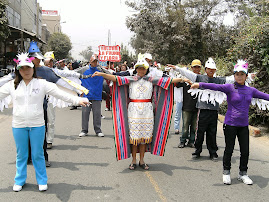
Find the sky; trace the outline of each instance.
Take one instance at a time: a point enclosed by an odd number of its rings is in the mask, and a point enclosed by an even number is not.
[[[37,0],[40,4],[43,10],[57,10],[61,18],[61,22],[66,22],[61,24],[63,33],[69,36],[71,40],[73,48],[71,52],[74,59],[84,59],[78,54],[89,46],[92,46],[94,52],[97,53],[99,45],[108,45],[108,30],[110,30],[111,36],[110,45],[125,45],[130,51],[134,52],[129,43],[131,38],[133,35],[127,28],[125,23],[127,15],[128,17],[135,13],[130,8],[125,5],[125,0],[77,0],[73,1],[63,0]],[[232,16],[229,15],[225,17],[226,24],[231,24]]]
[[[62,32],[70,37],[73,48],[71,52],[74,59],[84,59],[78,54],[89,46],[92,46],[94,52],[98,52],[98,45],[108,45],[108,30],[110,30],[111,36],[110,45],[119,45],[123,44],[132,50],[129,44],[131,38],[133,34],[128,30],[125,24],[126,17],[133,14],[130,8],[125,5],[125,0],[77,0],[73,1],[61,0],[38,0],[38,2],[42,8],[42,10],[58,10],[59,14],[61,17],[61,22],[66,22],[61,24]]]

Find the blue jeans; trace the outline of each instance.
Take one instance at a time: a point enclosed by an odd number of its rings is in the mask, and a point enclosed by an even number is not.
[[[33,165],[35,169],[37,184],[39,185],[43,185],[47,184],[47,177],[45,161],[44,156],[43,146],[45,135],[45,125],[40,127],[36,127],[16,128],[12,128],[13,134],[15,141],[17,152],[16,165],[16,169],[15,184],[22,186],[25,184],[27,176],[27,166],[29,145],[29,139],[30,141],[31,149],[31,153]]]
[[[182,143],[186,143],[187,139],[189,140],[188,143],[194,143],[195,138],[195,134],[197,125],[197,111],[195,112],[185,111],[183,110],[182,114],[183,124],[182,131],[182,135],[180,139],[181,144]]]
[[[175,114],[174,123],[174,128],[175,130],[179,130],[181,117],[182,109],[182,107],[183,103],[181,102],[176,102]]]

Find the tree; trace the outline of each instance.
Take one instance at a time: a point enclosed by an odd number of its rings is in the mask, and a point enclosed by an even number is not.
[[[233,30],[226,26],[224,26],[222,22],[217,20],[226,11],[225,9],[221,10],[219,5],[224,1],[220,0],[191,0],[187,1],[173,0],[159,0],[155,1],[147,0],[143,0],[139,1],[128,1],[127,5],[138,12],[126,20],[127,27],[135,34],[131,41],[132,45],[137,52],[150,52],[152,55],[163,63],[189,63],[195,58],[203,60],[210,56],[221,55],[226,55],[226,49],[231,45],[230,34]]]
[[[122,44],[121,45],[121,63],[124,63],[126,60],[129,64],[135,60],[137,59],[131,54],[133,53],[130,53],[127,47]]]
[[[86,50],[81,51],[79,54],[80,56],[81,54],[82,58],[83,56],[86,61],[90,61],[91,56],[93,55],[92,46],[88,46]]]
[[[7,2],[5,0],[1,0],[0,3],[0,42],[1,42],[5,41],[6,37],[7,39],[10,34],[10,31],[8,25],[8,21],[7,19],[5,9],[6,11]]]
[[[54,56],[55,54],[56,59],[60,59],[67,58],[71,55],[69,53],[72,48],[72,45],[70,39],[66,34],[60,33],[53,33],[50,37],[48,41],[48,45],[47,50],[52,51],[54,51]]]

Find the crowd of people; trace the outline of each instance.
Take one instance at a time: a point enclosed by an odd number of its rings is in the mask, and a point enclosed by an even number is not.
[[[238,60],[230,77],[216,77],[217,67],[213,59],[209,58],[205,63],[205,74],[201,74],[202,64],[200,60],[194,59],[191,63],[190,69],[167,64],[164,72],[160,68],[160,64],[154,64],[152,55],[148,53],[138,55],[138,60],[130,65],[126,62],[120,63],[115,67],[113,62],[108,61],[106,66],[100,66],[97,54],[92,55],[87,65],[83,65],[78,61],[68,63],[64,60],[56,61],[52,51],[42,55],[35,42],[31,42],[28,52],[19,54],[17,59],[13,59],[16,63],[15,73],[0,78],[0,109],[7,105],[6,97],[10,95],[13,101],[13,115],[12,128],[17,150],[16,168],[17,168],[13,190],[20,191],[26,182],[27,170],[27,163],[33,163],[35,169],[37,182],[40,191],[48,190],[46,168],[51,166],[48,157],[47,149],[51,149],[53,144],[55,123],[55,106],[62,107],[70,106],[72,110],[82,105],[82,115],[81,130],[78,136],[83,138],[88,135],[90,111],[93,115],[93,128],[97,137],[104,137],[101,127],[102,112],[101,107],[102,99],[106,102],[105,111],[112,111],[117,160],[132,158],[129,169],[134,171],[137,165],[136,158],[137,153],[140,153],[139,166],[147,171],[151,168],[145,161],[145,153],[150,152],[155,155],[163,156],[170,128],[173,108],[175,106],[174,127],[176,135],[181,133],[178,147],[183,148],[187,146],[193,148],[192,159],[200,158],[205,135],[206,143],[210,158],[214,161],[218,160],[218,148],[216,139],[218,114],[221,91],[227,95],[228,107],[224,124],[225,148],[223,160],[223,184],[231,184],[230,172],[231,168],[231,158],[233,151],[236,137],[238,137],[240,148],[240,162],[238,179],[249,185],[254,184],[247,174],[249,153],[248,108],[253,97],[269,101],[269,96],[248,85],[249,75],[247,62]],[[72,90],[73,94],[67,93],[66,89]],[[206,90],[208,94],[204,93],[209,96],[201,96]],[[182,116],[182,128],[179,128]],[[64,88],[60,90],[55,84]]]

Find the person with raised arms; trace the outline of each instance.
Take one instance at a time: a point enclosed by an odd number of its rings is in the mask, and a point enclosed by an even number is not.
[[[259,91],[253,87],[246,86],[245,83],[248,76],[248,63],[242,60],[238,60],[237,64],[234,67],[234,76],[235,82],[232,84],[222,84],[204,83],[194,83],[190,88],[199,88],[208,89],[216,91],[220,91],[226,94],[227,98],[228,108],[225,117],[223,128],[225,139],[225,149],[223,159],[223,183],[229,185],[231,184],[230,170],[231,168],[231,159],[234,148],[236,136],[238,139],[240,150],[240,156],[239,175],[238,180],[243,181],[245,184],[252,185],[253,181],[249,177],[247,174],[248,167],[249,153],[249,130],[248,126],[249,124],[248,119],[249,107],[251,103],[253,98],[264,99],[263,101],[269,110],[269,94],[264,93]]]

